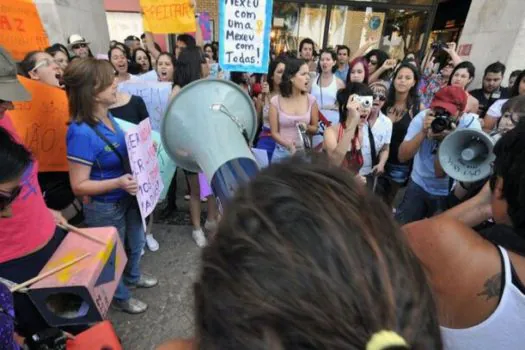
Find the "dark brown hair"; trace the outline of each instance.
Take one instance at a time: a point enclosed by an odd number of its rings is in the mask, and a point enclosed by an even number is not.
[[[100,60],[93,58],[85,58],[83,59],[76,59],[71,62],[66,69],[63,77],[68,98],[71,121],[79,123],[84,122],[93,125],[97,123],[97,119],[93,114],[93,110],[95,103],[95,96],[113,84],[115,77],[115,71],[111,63],[106,60]]]
[[[273,165],[259,173],[249,184],[238,190],[226,209],[215,240],[203,251],[201,276],[195,287],[197,337],[200,349],[364,349],[374,333],[383,330],[395,331],[404,338],[412,350],[436,350],[442,348],[436,309],[423,269],[409,248],[389,209],[362,185],[357,183],[349,172],[329,166],[326,160],[307,162],[294,159],[284,163]]]

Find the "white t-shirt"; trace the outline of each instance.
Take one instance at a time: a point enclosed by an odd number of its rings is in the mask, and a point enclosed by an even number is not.
[[[391,140],[393,124],[389,118],[380,112],[378,117],[372,128],[372,132],[374,139],[377,158],[379,154],[384,145],[389,145]],[[361,151],[363,156],[363,165],[359,171],[359,175],[365,176],[371,173],[372,169],[372,155],[369,137],[368,125],[365,125],[362,130],[363,138]]]
[[[502,115],[502,108],[504,104],[509,100],[507,99],[500,99],[496,101],[495,101],[488,110],[487,115],[488,115],[494,118],[498,118],[499,119]]]

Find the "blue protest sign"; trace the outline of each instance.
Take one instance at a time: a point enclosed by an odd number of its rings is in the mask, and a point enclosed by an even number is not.
[[[221,43],[219,53],[219,64],[224,70],[245,72],[262,73],[266,73],[268,68],[270,49],[270,37],[273,1],[271,0],[219,0],[219,42]]]

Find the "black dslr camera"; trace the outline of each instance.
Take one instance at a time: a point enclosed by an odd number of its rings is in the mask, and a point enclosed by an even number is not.
[[[67,338],[65,334],[60,330],[56,328],[50,328],[38,333],[37,333],[30,337],[26,338],[26,345],[28,349],[33,350],[66,350],[66,346]]]
[[[435,118],[432,122],[431,125],[431,129],[434,134],[438,134],[446,130],[448,130],[452,129],[453,120],[450,117],[450,113],[443,109],[438,109],[434,111],[435,113]]]

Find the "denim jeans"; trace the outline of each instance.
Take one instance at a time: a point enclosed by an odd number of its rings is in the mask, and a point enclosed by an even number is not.
[[[117,287],[114,298],[119,301],[127,301],[131,296],[130,292],[126,285],[136,283],[139,279],[141,274],[140,269],[141,252],[145,244],[144,230],[142,224],[139,208],[136,198],[131,196],[127,196],[117,202],[106,202],[92,201],[91,203],[84,205],[85,224],[89,227],[97,227],[114,226],[118,231],[121,240],[126,252],[128,260],[122,277]]]
[[[403,198],[403,199],[396,212],[395,219],[401,225],[420,220],[440,213],[444,211],[448,208],[447,196],[438,196],[427,193],[424,189],[411,180],[410,179]]]

